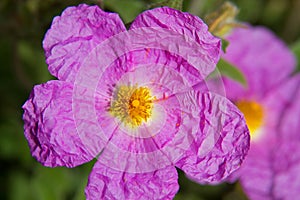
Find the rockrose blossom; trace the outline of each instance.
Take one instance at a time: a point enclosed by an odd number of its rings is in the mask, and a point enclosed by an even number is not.
[[[295,64],[295,58],[283,42],[278,39],[275,35],[268,30],[262,27],[249,27],[246,29],[236,29],[228,38],[230,44],[223,58],[237,66],[244,73],[248,83],[248,87],[244,87],[236,82],[226,79],[224,81],[227,97],[231,99],[240,109],[244,113],[246,121],[250,131],[251,144],[249,152],[241,168],[232,175],[231,179],[236,180],[238,177],[245,192],[249,198],[254,200],[283,199],[297,199],[300,194],[300,136],[299,132],[300,110],[300,75],[291,76],[294,70]]]
[[[235,105],[222,96],[209,92],[208,85],[200,91],[195,89],[197,85],[203,85],[205,77],[213,71],[220,56],[220,40],[210,34],[202,20],[195,16],[166,7],[145,11],[136,18],[128,31],[117,14],[104,12],[96,6],[81,5],[67,8],[60,16],[55,18],[43,41],[49,72],[58,79],[34,87],[30,96],[23,107],[24,111],[25,133],[33,157],[46,166],[53,167],[59,166],[74,167],[91,160],[96,157],[98,159],[89,177],[85,192],[87,199],[172,199],[178,190],[178,175],[175,167],[180,168],[190,177],[198,182],[213,183],[219,182],[239,167],[249,147],[249,132],[242,114]]]

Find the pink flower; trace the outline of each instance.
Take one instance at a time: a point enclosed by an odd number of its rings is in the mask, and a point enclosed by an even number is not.
[[[283,42],[278,39],[274,34],[262,27],[250,27],[247,29],[236,29],[228,38],[230,44],[223,58],[237,66],[245,75],[248,82],[248,87],[246,88],[235,82],[225,78],[225,87],[227,91],[227,97],[231,99],[241,110],[244,114],[250,131],[251,139],[251,143],[249,152],[241,168],[231,176],[232,181],[239,178],[241,184],[250,199],[294,199],[300,195],[300,176],[299,172],[300,168],[300,137],[299,132],[300,104],[298,100],[300,93],[300,75],[290,77],[295,68],[295,58]]]
[[[222,96],[205,91],[194,90],[193,86],[204,82],[204,78],[213,71],[220,55],[220,40],[212,36],[207,30],[207,26],[198,18],[189,14],[165,7],[147,11],[138,16],[127,31],[117,14],[107,13],[95,6],[79,5],[80,6],[67,8],[60,17],[55,18],[43,42],[50,73],[59,79],[34,87],[29,99],[23,106],[24,111],[25,132],[33,157],[46,166],[52,167],[59,166],[74,167],[89,161],[95,157],[99,158],[91,172],[86,190],[87,199],[173,199],[178,189],[176,166],[180,168],[190,177],[200,182],[219,182],[239,167],[249,147],[249,135],[243,116],[235,106]]]

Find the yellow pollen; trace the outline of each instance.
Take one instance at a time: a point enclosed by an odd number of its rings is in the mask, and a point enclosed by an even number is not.
[[[137,87],[137,85],[131,86],[123,85],[118,87],[117,87],[112,99],[109,111],[113,116],[118,118],[126,125],[128,125],[133,128],[140,126],[142,122],[146,122],[151,117],[152,113],[153,106],[153,102],[156,98],[151,95],[151,90],[147,87]]]
[[[256,134],[258,129],[262,126],[263,122],[263,119],[264,115],[262,106],[258,103],[254,101],[240,101],[236,102],[237,107],[239,108],[244,115],[245,117],[246,122],[250,132],[251,138],[253,138],[257,136]]]
[[[133,108],[134,107],[138,107],[139,105],[139,100],[133,100],[132,103]]]

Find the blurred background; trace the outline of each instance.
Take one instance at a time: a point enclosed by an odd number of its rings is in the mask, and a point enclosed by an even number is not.
[[[54,16],[58,15],[68,6],[82,3],[97,4],[107,11],[118,12],[125,23],[131,22],[139,13],[146,9],[148,5],[158,1],[152,0],[105,0],[101,1],[57,0],[0,0],[0,90],[1,94],[0,103],[0,169],[1,173],[0,180],[0,199],[7,200],[84,200],[84,189],[90,172],[95,161],[73,169],[61,168],[47,168],[42,166],[32,158],[23,133],[22,111],[21,107],[28,97],[33,85],[42,83],[54,78],[48,72],[42,47],[42,41],[45,33],[49,27]],[[300,54],[300,45],[298,40],[300,35],[300,0],[231,0],[241,9],[237,20],[249,22],[254,25],[263,25],[269,27],[297,53]],[[238,183],[234,184],[224,184],[216,186],[202,186],[190,181],[180,172],[179,176],[180,190],[175,199],[203,200],[224,199],[246,199]],[[214,10],[225,1],[219,0],[185,0],[184,5],[184,10],[203,18],[207,13]]]

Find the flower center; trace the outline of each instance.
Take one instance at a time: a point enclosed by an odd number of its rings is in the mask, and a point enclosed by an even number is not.
[[[137,85],[131,86],[123,85],[118,87],[117,87],[112,99],[109,111],[115,117],[119,118],[125,125],[129,125],[133,128],[140,126],[142,122],[146,122],[151,117],[152,113],[153,105],[153,101],[157,98],[151,95],[151,90],[147,87],[137,87]]]
[[[237,107],[241,110],[245,117],[246,122],[249,129],[250,133],[252,139],[256,137],[257,137],[257,132],[263,123],[263,115],[264,115],[262,106],[256,102],[254,101],[240,101],[236,102]]]

